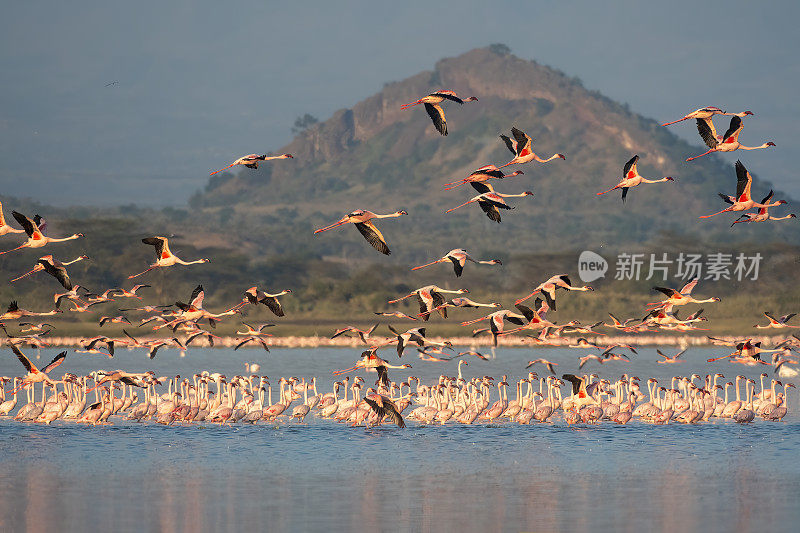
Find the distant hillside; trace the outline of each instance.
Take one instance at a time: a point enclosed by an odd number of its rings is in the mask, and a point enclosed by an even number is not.
[[[649,241],[665,231],[713,241],[761,240],[799,242],[799,234],[791,224],[730,228],[730,216],[700,222],[697,217],[723,208],[716,192],[734,192],[734,162],[739,155],[747,166],[747,152],[708,157],[688,164],[684,158],[703,151],[699,144],[691,146],[652,120],[636,114],[556,70],[489,47],[439,61],[435,69],[388,85],[379,93],[302,132],[279,152],[293,152],[295,160],[271,162],[254,171],[248,169],[215,177],[190,203],[202,213],[198,218],[210,231],[222,221],[226,234],[254,249],[267,249],[282,253],[312,249],[322,254],[373,257],[353,228],[314,237],[311,231],[353,209],[364,208],[379,212],[406,209],[411,216],[381,223],[391,248],[416,257],[462,245],[475,250],[507,249],[512,244],[516,251],[559,250],[605,245],[617,248]],[[491,223],[475,205],[444,216],[444,211],[463,202],[475,194],[470,187],[444,192],[442,184],[463,177],[486,163],[502,164],[512,158],[497,134],[508,132],[515,125],[534,138],[534,150],[544,158],[555,152],[565,153],[568,159],[522,165],[523,175],[495,184],[499,192],[534,191],[536,197],[510,200],[518,208],[504,214],[502,224]],[[450,135],[439,136],[421,105],[403,112],[399,106],[439,88],[453,89],[463,96],[477,95],[479,103],[445,105]],[[644,186],[631,190],[624,206],[617,192],[597,198],[595,193],[613,186],[621,176],[623,164],[634,154],[640,154],[639,172],[648,177],[675,176],[677,182]],[[771,186],[758,180],[753,193],[760,198]]]

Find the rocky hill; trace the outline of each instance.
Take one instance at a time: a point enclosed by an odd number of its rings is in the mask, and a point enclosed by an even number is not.
[[[391,248],[416,258],[461,245],[475,251],[510,250],[527,252],[609,246],[616,248],[651,241],[664,233],[687,235],[702,241],[798,241],[798,233],[789,223],[730,228],[731,216],[701,221],[696,217],[724,208],[716,192],[733,193],[735,182],[734,162],[739,155],[747,166],[747,152],[711,156],[686,164],[685,157],[702,152],[699,142],[692,147],[654,121],[634,113],[553,68],[521,59],[494,45],[439,61],[434,68],[402,81],[387,83],[381,92],[304,131],[278,152],[292,152],[295,160],[270,162],[257,169],[217,175],[191,202],[209,232],[223,225],[227,240],[282,253],[309,253],[376,258],[352,229],[316,236],[311,231],[358,207],[382,213],[405,208],[411,216],[380,223]],[[444,212],[476,194],[468,187],[445,192],[442,184],[465,176],[482,165],[506,163],[512,157],[497,135],[508,132],[514,125],[534,137],[533,150],[544,157],[560,151],[568,158],[544,164],[533,162],[519,167],[525,174],[496,184],[497,191],[515,193],[533,189],[534,198],[511,199],[517,209],[503,214],[503,222],[498,226],[473,205],[445,216]],[[440,88],[453,89],[463,96],[476,95],[480,101],[464,105],[444,104],[450,133],[446,138],[436,132],[422,106],[401,110],[399,106]],[[646,177],[674,176],[677,181],[633,188],[623,206],[618,191],[598,198],[595,193],[617,184],[624,164],[633,154],[640,154],[639,170]],[[759,199],[771,186],[758,180],[753,189]],[[688,121],[672,127],[694,128]]]

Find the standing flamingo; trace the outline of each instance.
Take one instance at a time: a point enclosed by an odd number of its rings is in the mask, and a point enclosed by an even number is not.
[[[670,181],[674,181],[674,178],[668,176],[655,180],[650,180],[639,175],[637,168],[637,163],[640,156],[636,155],[626,163],[623,170],[623,177],[617,185],[609,190],[598,193],[596,195],[602,195],[617,189],[622,189],[622,201],[625,202],[627,194],[629,188],[639,185],[642,183],[654,183]]]
[[[446,119],[443,111],[439,104],[445,100],[449,100],[463,105],[465,102],[476,101],[479,99],[473,96],[463,99],[459,98],[455,92],[450,90],[438,90],[418,100],[401,106],[401,111],[419,104],[423,104],[437,131],[445,137],[448,133]]]
[[[275,156],[252,154],[246,155],[239,158],[229,165],[219,170],[210,173],[211,176],[235,165],[242,165],[248,168],[257,169],[259,162],[271,160],[293,158],[291,154],[286,153],[281,155]]]
[[[779,200],[772,203],[757,203],[752,198],[751,189],[753,178],[741,162],[738,159],[735,165],[737,177],[737,189],[736,196],[730,196],[719,193],[719,196],[731,206],[714,214],[701,216],[698,218],[709,218],[728,211],[744,211],[753,208],[767,208],[788,203],[784,200]],[[772,197],[772,191],[765,198],[766,202]]]
[[[51,242],[62,242],[76,239],[85,236],[81,233],[77,233],[65,238],[53,238],[45,236],[43,233],[46,227],[46,223],[37,215],[37,223],[26,216],[16,211],[12,211],[12,215],[23,228],[28,236],[28,240],[21,245],[13,249],[0,252],[0,255],[27,247],[32,248],[40,248]]]
[[[148,269],[140,273],[128,276],[128,280],[142,275],[156,268],[172,266],[176,264],[187,265],[207,263],[210,259],[200,259],[192,261],[185,261],[177,257],[170,251],[167,237],[156,236],[142,239],[143,244],[154,246],[157,258],[156,262],[150,265]]]
[[[532,138],[522,131],[512,126],[512,134],[514,140],[504,135],[500,135],[500,137],[515,157],[509,162],[498,168],[502,168],[514,164],[523,164],[535,160],[542,163],[545,163],[557,158],[566,159],[564,154],[556,153],[546,159],[542,159],[531,150]]]
[[[775,146],[774,142],[769,141],[759,146],[751,147],[745,146],[739,143],[738,137],[744,127],[743,122],[740,116],[732,116],[729,127],[720,141],[711,131],[704,122],[698,122],[698,128],[703,139],[709,148],[707,151],[697,156],[690,157],[686,159],[687,162],[704,156],[713,152],[730,152],[738,149],[749,150],[753,150],[762,149]]]
[[[409,214],[403,210],[384,215],[376,214],[369,211],[358,209],[341,218],[338,222],[314,231],[315,234],[334,228],[346,223],[352,223],[373,247],[384,255],[390,255],[391,252],[387,245],[383,236],[371,220],[377,218],[391,218]]]

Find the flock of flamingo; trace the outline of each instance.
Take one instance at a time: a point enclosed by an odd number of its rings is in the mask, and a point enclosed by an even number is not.
[[[12,283],[43,271],[53,277],[67,291],[54,294],[52,311],[30,312],[12,301],[0,320],[8,345],[25,369],[26,375],[2,378],[0,416],[13,416],[16,420],[49,424],[57,420],[72,420],[93,425],[109,423],[115,417],[166,424],[203,422],[224,424],[304,420],[309,414],[354,425],[376,426],[388,421],[403,428],[410,419],[422,424],[510,422],[524,424],[562,419],[566,423],[628,423],[633,417],[657,424],[698,422],[727,417],[746,424],[757,417],[778,422],[787,414],[789,383],[760,374],[760,388],[743,374],[721,384],[722,374],[675,376],[667,384],[650,377],[645,394],[639,377],[624,374],[617,380],[602,379],[596,373],[555,375],[557,363],[541,358],[528,362],[527,369],[541,364],[550,374],[541,376],[532,371],[515,383],[486,376],[465,377],[462,372],[468,357],[488,358],[477,351],[456,352],[451,342],[430,338],[424,325],[402,331],[389,324],[387,336],[375,336],[376,325],[367,330],[345,325],[332,336],[355,336],[366,348],[352,367],[332,372],[338,377],[360,369],[378,374],[376,382],[368,385],[362,376],[336,378],[325,393],[317,391],[317,379],[279,378],[276,402],[268,376],[257,375],[261,366],[246,364],[246,375],[231,376],[205,371],[188,378],[157,376],[153,371],[139,372],[96,370],[82,377],[68,372],[58,379],[51,375],[68,357],[64,350],[40,370],[20,349],[26,346],[47,347],[52,324],[19,321],[18,331],[10,332],[11,323],[24,318],[51,316],[62,312],[65,301],[75,313],[123,299],[141,300],[146,284],[94,293],[71,282],[66,267],[87,257],[62,262],[47,254]],[[567,274],[555,274],[515,301],[513,309],[501,309],[501,303],[471,301],[466,288],[451,290],[429,284],[388,302],[393,305],[415,296],[420,312],[378,311],[377,315],[425,323],[436,313],[447,320],[449,309],[496,309],[485,315],[461,321],[461,326],[486,325],[472,330],[473,336],[488,334],[496,347],[501,336],[515,334],[528,336],[532,346],[548,346],[564,334],[582,335],[569,347],[582,352],[575,363],[579,372],[586,366],[629,361],[639,353],[633,345],[590,342],[587,335],[603,336],[598,327],[633,334],[657,330],[690,331],[706,320],[701,308],[680,319],[679,306],[718,302],[716,297],[698,299],[691,295],[700,280],[694,279],[681,288],[653,287],[666,298],[648,305],[644,317],[582,325],[577,319],[559,325],[547,318],[548,311],[556,309],[559,291],[593,291],[592,286],[574,286]],[[203,307],[204,289],[198,285],[187,300],[168,305],[136,305],[99,318],[99,327],[109,323],[125,324],[124,337],[95,336],[84,340],[76,353],[113,357],[117,346],[145,348],[152,360],[161,348],[176,348],[185,352],[197,338],[212,345],[220,338],[211,331],[218,322],[243,313],[246,305],[263,305],[278,317],[286,316],[279,298],[292,292],[288,289],[272,294],[253,287],[243,291],[242,300],[215,314]],[[463,179],[445,184],[446,191],[469,183],[479,194],[445,213],[476,203],[492,221],[501,222],[500,210],[513,209],[505,199],[534,195],[529,190],[516,195],[496,192],[490,182],[524,174],[520,169],[505,175],[504,167],[566,158],[559,152],[544,160],[531,150],[532,138],[514,126],[510,136],[499,135],[514,157],[503,166],[485,165]],[[731,339],[707,337],[712,343],[733,348],[730,354],[710,359],[752,366],[772,366],[778,377],[796,377],[794,352],[800,353],[800,337],[791,334],[769,349],[751,338]],[[715,152],[761,149],[775,146],[771,141],[751,148],[737,141],[749,112],[733,113],[707,106],[666,125],[694,118],[708,151],[687,161]],[[743,214],[732,224],[794,218],[794,214],[778,218],[768,215],[767,208],[787,203],[782,200],[771,202],[772,192],[759,204],[751,198],[752,177],[740,161],[736,161],[737,195],[719,195],[731,206],[706,218],[730,211],[759,210]],[[423,362],[442,362],[459,358],[457,376],[444,376],[428,384],[413,376],[394,382],[388,373],[411,368],[411,364],[393,364],[378,355],[379,349],[393,345],[399,360],[412,347]],[[11,212],[22,230],[6,224],[0,204],[0,235],[26,233],[27,241],[0,254],[81,238],[82,233],[60,238],[47,237],[44,218]],[[404,210],[382,215],[358,208],[315,233],[321,233],[350,222],[382,255],[392,253],[374,220],[408,215]],[[422,103],[439,134],[449,134],[442,102],[473,103],[477,97],[461,98],[453,91],[440,90],[401,107],[406,110]],[[127,277],[136,278],[158,268],[207,263],[207,258],[186,261],[171,253],[167,236],[152,236],[141,241],[155,249],[156,260],[145,270]],[[498,259],[476,259],[459,247],[430,262],[410,269],[418,270],[449,262],[459,278],[466,264],[503,265]],[[621,188],[623,203],[630,188],[645,183],[674,181],[673,177],[650,180],[638,174],[636,154],[624,166],[621,182],[598,196]],[[269,324],[243,324],[235,349],[250,344],[269,352]],[[226,168],[238,165],[253,169],[266,160],[292,158],[291,153],[275,156],[251,154],[237,159]],[[787,329],[794,314],[779,316],[764,312],[769,322],[754,328]],[[148,325],[169,335],[149,341],[127,329]],[[711,119],[716,115],[732,115],[726,134],[718,136]],[[669,356],[658,350],[661,364],[681,363],[683,351]],[[144,313],[135,325],[128,316],[133,312]],[[508,389],[513,383],[517,395],[509,401]],[[18,401],[21,391],[27,392],[27,402]],[[772,354],[771,361],[762,360],[762,354]],[[36,384],[42,385],[38,402]]]

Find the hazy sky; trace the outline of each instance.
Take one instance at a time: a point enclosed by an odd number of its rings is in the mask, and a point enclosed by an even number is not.
[[[207,181],[209,172],[246,153],[274,151],[289,141],[294,118],[308,112],[322,119],[380,90],[384,82],[396,81],[432,67],[438,59],[497,42],[506,43],[516,55],[555,67],[646,116],[667,121],[705,104],[752,112],[741,140],[752,146],[773,139],[778,148],[748,153],[748,168],[800,199],[800,182],[794,167],[798,138],[800,69],[798,65],[800,3],[792,1],[762,3],[749,1],[704,2],[486,2],[481,1],[435,2],[85,2],[5,2],[0,30],[0,194],[32,197],[47,202],[124,204],[128,203],[181,204]],[[672,130],[700,145],[693,123],[674,125]]]

